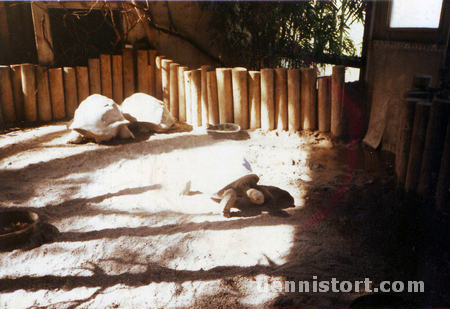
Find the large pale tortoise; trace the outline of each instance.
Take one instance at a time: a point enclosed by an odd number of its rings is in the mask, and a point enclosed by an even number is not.
[[[74,118],[68,126],[72,131],[67,140],[68,143],[80,143],[86,140],[93,140],[98,143],[107,141],[117,136],[121,138],[134,138],[134,136],[128,128],[129,121],[125,119],[116,103],[111,99],[99,94],[93,94],[80,103],[75,112]]]

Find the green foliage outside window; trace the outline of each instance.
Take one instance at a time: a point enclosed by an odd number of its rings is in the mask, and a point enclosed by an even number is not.
[[[290,67],[307,66],[313,63],[323,63],[329,61],[331,57],[338,60],[344,56],[358,56],[358,51],[348,32],[350,26],[356,22],[364,23],[365,13],[365,2],[358,0],[331,1],[261,2],[213,2],[202,5],[204,9],[212,10],[215,15],[211,23],[212,38],[213,44],[217,44],[221,52],[220,57],[222,62],[227,66],[242,66],[256,70],[265,67],[285,66]]]

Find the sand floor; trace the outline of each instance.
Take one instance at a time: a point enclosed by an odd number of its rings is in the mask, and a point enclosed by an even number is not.
[[[67,145],[65,139],[69,133],[63,122],[34,128],[11,130],[0,135],[0,208],[28,208],[38,213],[43,223],[40,229],[42,245],[32,241],[23,248],[0,253],[0,308],[230,308],[307,307],[311,308],[346,307],[355,298],[366,293],[317,293],[281,292],[275,287],[285,280],[328,280],[363,280],[369,278],[377,284],[383,280],[401,280],[407,278],[404,255],[400,254],[403,241],[397,232],[401,227],[395,217],[396,197],[394,193],[392,155],[363,149],[356,145],[334,145],[325,134],[311,133],[264,132],[260,131],[243,132],[234,139],[212,139],[202,128],[182,133],[186,126],[167,134],[138,134],[135,140],[115,141],[105,144],[86,143],[79,145]],[[213,183],[219,169],[230,164],[234,155],[245,156],[260,179],[259,184],[266,186],[273,193],[274,199],[261,206],[253,206],[240,199],[230,218],[224,218],[218,203],[205,194],[179,195],[189,178],[198,177]]]

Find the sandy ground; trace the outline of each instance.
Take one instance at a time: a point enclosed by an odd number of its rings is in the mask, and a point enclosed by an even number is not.
[[[378,152],[360,150],[360,146],[334,145],[327,136],[316,133],[243,132],[234,139],[212,139],[202,128],[185,133],[186,126],[167,134],[138,134],[136,139],[99,145],[94,143],[69,145],[64,142],[69,133],[63,122],[36,128],[12,130],[0,135],[0,208],[28,208],[39,214],[42,222],[40,232],[45,243],[39,246],[32,242],[24,248],[0,253],[0,308],[182,308],[347,307],[351,300],[365,293],[317,293],[281,292],[275,288],[278,281],[321,280],[363,280],[368,277],[375,282],[404,279],[408,276],[398,234],[399,220],[393,220],[396,198],[393,194],[392,156]],[[229,166],[234,155],[246,156],[260,180],[273,194],[273,200],[261,206],[254,206],[240,200],[229,219],[223,217],[218,203],[205,194],[179,195],[187,180],[195,177],[210,180],[212,187],[218,174],[214,166]]]

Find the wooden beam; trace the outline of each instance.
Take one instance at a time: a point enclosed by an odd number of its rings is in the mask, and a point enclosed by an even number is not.
[[[51,66],[54,62],[54,57],[52,37],[51,33],[50,24],[50,20],[47,7],[44,3],[32,1],[31,5],[36,44],[39,65],[44,66]]]

